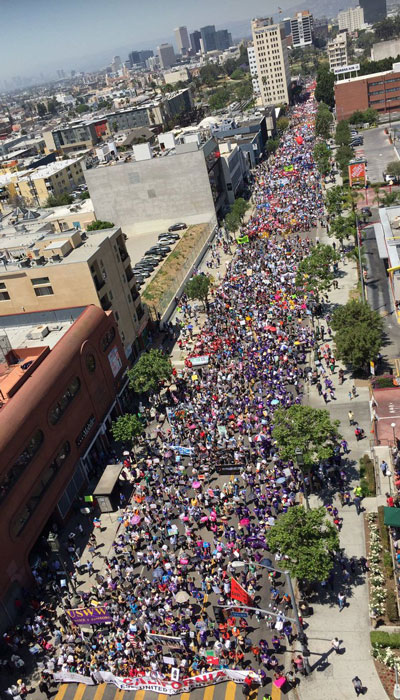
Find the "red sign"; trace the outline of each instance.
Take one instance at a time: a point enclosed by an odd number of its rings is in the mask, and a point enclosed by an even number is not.
[[[233,578],[231,578],[231,599],[237,600],[245,605],[249,606],[253,606],[253,600],[242,586]]]
[[[349,164],[349,183],[351,187],[356,184],[365,186],[366,182],[366,172],[365,161],[362,162],[352,163]]]

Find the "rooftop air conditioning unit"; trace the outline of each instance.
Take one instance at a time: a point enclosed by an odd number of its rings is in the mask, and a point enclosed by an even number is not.
[[[30,336],[33,339],[42,339],[46,337],[49,333],[49,327],[46,325],[39,325],[31,331]]]

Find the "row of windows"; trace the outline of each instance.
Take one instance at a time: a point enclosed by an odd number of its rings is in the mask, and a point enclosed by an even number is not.
[[[0,485],[0,502],[6,497],[22,474],[31,462],[39,450],[43,443],[44,439],[44,435],[42,430],[38,429],[34,433],[29,442],[22,451],[10,470],[3,476]]]
[[[70,383],[62,395],[57,402],[52,408],[49,412],[49,421],[52,426],[56,425],[59,421],[78,392],[80,390],[81,384],[79,377],[75,377]]]
[[[30,498],[21,511],[12,519],[10,527],[10,533],[13,538],[18,537],[22,532],[43,498],[47,490],[53,481],[59,471],[67,459],[71,451],[71,447],[69,442],[65,441],[52,462],[42,473],[39,480],[35,485],[32,490]]]

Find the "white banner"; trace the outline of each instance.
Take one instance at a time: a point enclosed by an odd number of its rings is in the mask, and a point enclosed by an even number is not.
[[[227,669],[223,669],[213,672],[208,672],[192,677],[184,678],[179,681],[169,681],[159,678],[157,674],[131,678],[131,677],[124,678],[116,676],[109,672],[98,671],[93,674],[95,681],[88,677],[73,673],[64,673],[62,672],[54,674],[54,680],[62,683],[75,682],[89,684],[105,682],[114,684],[118,689],[125,690],[146,690],[161,694],[173,695],[191,691],[198,688],[223,682],[232,681],[239,683],[243,683],[248,674],[244,671],[240,671]],[[254,680],[261,682],[259,676],[254,676]]]

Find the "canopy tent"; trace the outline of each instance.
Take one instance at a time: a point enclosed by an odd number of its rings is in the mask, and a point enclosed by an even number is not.
[[[400,508],[390,507],[384,507],[384,524],[388,526],[396,527],[400,527]]]

